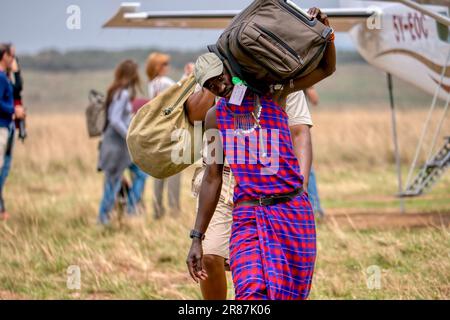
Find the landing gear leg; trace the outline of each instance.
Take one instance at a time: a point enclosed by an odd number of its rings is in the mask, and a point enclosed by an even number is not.
[[[392,75],[389,73],[387,73],[387,82],[389,91],[390,105],[391,112],[392,128],[392,132],[394,147],[397,174],[398,184],[398,190],[399,196],[403,191],[402,181],[401,164],[400,159],[398,139],[397,130],[397,123],[395,103],[394,104],[393,88]],[[405,205],[403,197],[399,197],[400,207],[400,212],[405,214]]]

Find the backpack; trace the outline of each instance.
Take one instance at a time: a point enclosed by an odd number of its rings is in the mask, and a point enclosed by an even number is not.
[[[106,126],[107,119],[105,118],[107,117],[106,113],[105,96],[95,90],[91,90],[89,93],[89,104],[85,112],[88,134],[90,138],[97,137],[102,135]]]
[[[200,134],[199,141],[194,141],[194,127],[189,121],[185,111],[184,104],[194,91],[196,84],[193,74],[187,78],[175,84],[168,88],[141,108],[133,118],[128,129],[127,140],[128,149],[133,162],[142,170],[154,177],[160,179],[167,178],[180,172],[198,160],[201,156],[201,152],[194,153],[194,150],[200,150],[200,148],[194,148],[195,143],[202,145],[202,134]],[[176,153],[176,161],[172,158]]]
[[[308,74],[316,68],[322,58],[327,45],[327,41],[332,33],[332,29],[323,24],[315,18],[311,20],[305,12],[290,0],[256,0],[234,18],[230,24],[221,35],[216,43],[217,53],[229,62],[231,74],[247,82],[248,86],[256,92],[265,93],[276,84],[283,84]]]

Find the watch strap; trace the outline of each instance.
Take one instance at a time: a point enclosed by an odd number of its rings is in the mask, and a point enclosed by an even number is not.
[[[201,240],[204,240],[205,236],[204,234],[200,232],[195,230],[191,230],[190,234],[190,238],[192,239],[197,238]]]

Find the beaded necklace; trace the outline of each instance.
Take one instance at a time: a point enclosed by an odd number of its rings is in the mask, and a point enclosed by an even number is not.
[[[234,132],[241,135],[246,134],[253,132],[257,128],[261,129],[260,120],[261,113],[262,111],[262,107],[259,96],[255,95],[255,100],[256,102],[253,111],[248,113],[234,113],[227,104],[226,110],[233,116],[234,124]]]

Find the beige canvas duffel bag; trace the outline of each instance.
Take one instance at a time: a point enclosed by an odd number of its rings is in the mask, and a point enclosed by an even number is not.
[[[194,127],[189,121],[183,105],[194,91],[196,83],[194,76],[190,76],[167,89],[141,108],[133,118],[130,125],[127,136],[127,144],[132,161],[142,170],[152,176],[159,179],[166,178],[178,173],[189,166],[197,160],[202,154],[194,154]]]

